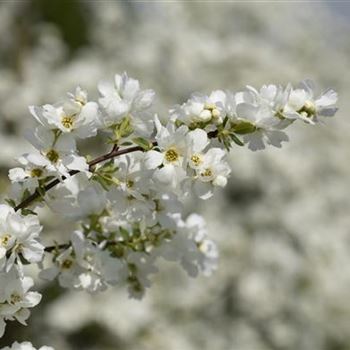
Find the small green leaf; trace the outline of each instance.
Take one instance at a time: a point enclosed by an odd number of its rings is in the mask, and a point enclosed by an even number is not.
[[[240,146],[244,146],[244,143],[234,134],[230,134],[231,139],[238,145]]]
[[[14,200],[12,199],[6,198],[5,200],[9,206],[14,207],[12,208],[16,207],[16,204]]]
[[[33,211],[27,208],[23,208],[25,209],[22,209],[21,214],[25,216],[30,215],[36,215],[38,214]]]
[[[152,143],[148,141],[148,140],[141,137],[138,137],[131,140],[137,145],[141,147],[146,151],[147,151],[153,148],[153,147]]]

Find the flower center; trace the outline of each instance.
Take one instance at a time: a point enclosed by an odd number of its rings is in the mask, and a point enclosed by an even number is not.
[[[126,183],[127,188],[132,188],[134,184],[134,181],[130,180],[127,180]]]
[[[167,162],[174,162],[178,160],[179,158],[179,154],[176,149],[172,148],[171,148],[167,150],[165,154],[165,158]]]
[[[16,304],[22,301],[22,299],[20,295],[16,293],[12,293],[14,294],[11,294],[10,299],[10,304]]]
[[[307,100],[304,105],[298,112],[299,113],[305,113],[308,118],[310,118],[316,115],[316,108],[315,104],[311,101]]]
[[[196,166],[199,166],[202,162],[202,160],[200,156],[201,155],[195,154],[193,155],[192,155],[191,159],[192,163]]]
[[[62,266],[63,269],[70,269],[73,264],[73,261],[68,259],[67,259],[63,261]]]
[[[0,246],[6,247],[8,244],[11,237],[12,236],[8,234],[4,234],[0,239]]]
[[[201,174],[202,177],[211,177],[213,174],[212,170],[210,168],[206,168]]]
[[[42,176],[43,174],[43,170],[39,168],[35,168],[33,169],[32,169],[30,174],[32,178],[33,177],[37,177],[38,178]]]
[[[59,159],[59,155],[58,152],[52,149],[50,150],[46,153],[46,158],[53,163],[57,163],[58,159]]]
[[[61,124],[67,129],[71,129],[73,126],[74,122],[74,118],[71,116],[63,116],[61,120]]]

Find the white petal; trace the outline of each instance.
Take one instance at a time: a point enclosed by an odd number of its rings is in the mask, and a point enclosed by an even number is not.
[[[51,281],[55,279],[59,273],[59,269],[55,266],[55,267],[48,268],[43,270],[39,273],[39,278],[46,280]]]
[[[146,168],[149,169],[154,169],[161,165],[163,163],[164,155],[163,153],[153,150],[149,150],[151,151],[146,152],[144,159],[144,163]]]
[[[244,103],[239,103],[236,108],[236,112],[238,117],[243,119],[247,119],[251,121],[255,121],[257,115],[258,109],[257,107],[250,104]]]
[[[24,257],[28,262],[35,263],[40,262],[42,259],[44,251],[44,246],[38,242],[34,240],[33,240],[29,242],[24,246],[23,245],[22,252]]]
[[[14,168],[9,170],[9,179],[13,182],[18,182],[24,180],[27,176],[26,172],[21,168]]]
[[[42,296],[40,293],[36,292],[28,292],[25,296],[24,300],[20,303],[22,308],[23,307],[26,308],[30,308],[35,306],[39,304],[42,298]]]
[[[100,95],[104,96],[108,95],[112,95],[115,91],[113,83],[109,81],[102,81],[98,83],[98,90],[100,94]]]
[[[155,96],[155,92],[152,90],[142,90],[144,91],[140,91],[135,99],[134,104],[135,109],[138,110],[143,110],[149,108],[152,104]]]
[[[203,151],[204,149],[208,144],[209,143],[207,134],[204,130],[200,129],[196,129],[194,130],[189,132],[188,135],[189,142],[191,146],[193,153],[199,153]]]

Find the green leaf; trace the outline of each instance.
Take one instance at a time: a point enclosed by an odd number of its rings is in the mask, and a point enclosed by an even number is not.
[[[146,151],[147,151],[153,148],[153,146],[151,142],[146,139],[145,139],[141,137],[137,137],[132,139],[133,143],[141,147]]]
[[[27,208],[23,208],[25,209],[22,209],[21,214],[25,216],[30,215],[36,215],[38,214],[33,211]]]
[[[127,116],[128,117],[124,117],[118,127],[118,132],[121,138],[129,136],[133,131],[133,128],[131,124],[131,118]]]
[[[231,139],[238,145],[240,146],[244,146],[244,143],[234,134],[230,134]]]
[[[6,198],[5,200],[9,206],[14,207],[12,208],[16,207],[16,204],[14,200],[12,199]]]
[[[129,146],[133,144],[133,143],[129,141],[124,141],[126,142],[123,142],[119,145],[124,146]]]
[[[46,192],[44,187],[39,186],[37,189],[37,191],[41,197],[44,197]]]

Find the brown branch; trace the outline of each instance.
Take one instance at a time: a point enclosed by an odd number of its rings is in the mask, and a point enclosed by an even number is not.
[[[93,171],[95,165],[108,160],[116,157],[122,155],[138,151],[145,151],[141,146],[136,146],[130,147],[120,150],[118,146],[114,145],[113,149],[108,153],[104,155],[98,157],[88,163],[90,171]],[[37,191],[27,198],[14,208],[15,211],[26,208],[30,204],[41,196],[39,192]],[[61,244],[57,245],[45,247],[45,251],[50,253],[57,249],[67,249],[69,246],[69,244]],[[61,181],[67,179],[64,177],[62,177],[62,180],[56,179],[52,181],[44,187],[44,192],[46,192],[54,187],[60,183]],[[216,129],[215,131],[209,132],[208,135],[209,138],[216,138],[218,133]],[[72,170],[68,173],[72,176],[80,172],[77,170]],[[157,142],[156,141],[152,142],[152,146],[157,146]]]
[[[120,151],[118,145],[114,145],[113,149],[108,153],[104,155],[98,157],[88,163],[90,172],[93,171],[95,165],[108,160],[116,157],[122,155],[138,151],[145,151],[141,146],[136,146],[125,148]],[[29,196],[14,208],[15,212],[16,211],[26,208],[29,205],[36,200],[42,196],[37,190],[31,195]],[[67,178],[63,176],[61,179],[57,178],[52,181],[46,185],[43,189],[45,193]],[[214,138],[218,136],[218,131],[216,130],[208,133],[208,138]],[[71,170],[68,174],[72,176],[80,172],[81,171],[75,170]],[[157,146],[157,142],[156,141],[152,142],[152,146]]]
[[[93,171],[94,166],[100,163],[116,157],[122,155],[133,152],[139,151],[143,151],[143,147],[137,146],[129,147],[121,150],[115,145],[112,150],[112,151],[104,155],[98,157],[88,163],[90,171]],[[29,205],[36,200],[42,196],[37,190],[31,195],[29,196],[14,208],[15,211],[26,208]],[[53,180],[49,183],[43,189],[45,193],[57,185],[61,182],[67,178],[62,176],[62,180],[58,178]],[[71,170],[68,174],[72,176],[80,172],[81,171],[75,170]],[[154,147],[158,143],[153,142]]]

